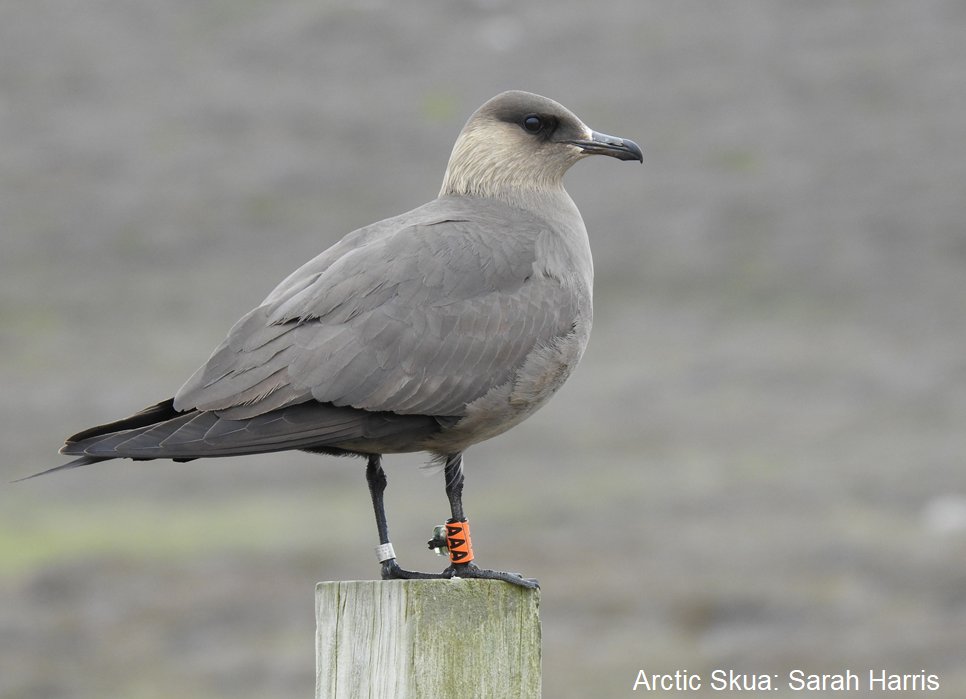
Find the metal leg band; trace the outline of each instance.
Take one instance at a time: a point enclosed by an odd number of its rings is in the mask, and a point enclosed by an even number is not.
[[[393,547],[391,543],[386,543],[375,547],[375,551],[377,558],[380,563],[393,559],[395,559],[395,555]]]

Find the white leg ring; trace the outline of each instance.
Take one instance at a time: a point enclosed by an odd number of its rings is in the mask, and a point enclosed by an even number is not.
[[[386,543],[375,547],[375,552],[379,563],[396,558],[393,547],[391,543]]]

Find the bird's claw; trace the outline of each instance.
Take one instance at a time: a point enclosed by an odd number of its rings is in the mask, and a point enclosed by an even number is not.
[[[400,567],[394,558],[382,562],[381,576],[383,580],[406,579],[443,579],[447,577],[442,573],[437,574],[406,570]]]
[[[479,568],[475,563],[470,562],[465,564],[453,563],[443,571],[442,576],[449,578],[468,578],[500,580],[529,589],[539,589],[539,582],[533,578],[526,578],[517,573]]]
[[[381,576],[383,580],[402,579],[442,579],[465,578],[500,580],[512,584],[529,589],[535,589],[539,588],[538,580],[531,578],[526,578],[517,573],[482,569],[473,563],[459,564],[453,563],[440,573],[427,573],[407,570],[400,567],[394,558],[382,562]]]

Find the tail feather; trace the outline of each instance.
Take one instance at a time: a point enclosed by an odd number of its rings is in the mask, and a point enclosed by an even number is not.
[[[451,423],[452,419],[420,415],[401,415],[312,402],[290,406],[245,419],[227,419],[212,411],[177,412],[169,399],[121,420],[87,429],[69,438],[60,453],[79,457],[70,462],[27,477],[22,480],[115,458],[192,460],[197,458],[231,456],[298,449],[336,453],[359,453],[359,449],[378,452],[407,450]]]
[[[88,465],[102,461],[109,460],[107,459],[88,456],[84,456],[73,460],[65,464],[58,466],[12,481],[13,483],[17,483],[61,471]]]

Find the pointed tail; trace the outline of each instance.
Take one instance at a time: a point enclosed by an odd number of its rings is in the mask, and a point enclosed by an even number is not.
[[[12,481],[14,484],[56,472],[75,468],[107,460],[110,459],[87,456],[83,456],[65,464],[58,466]]]

